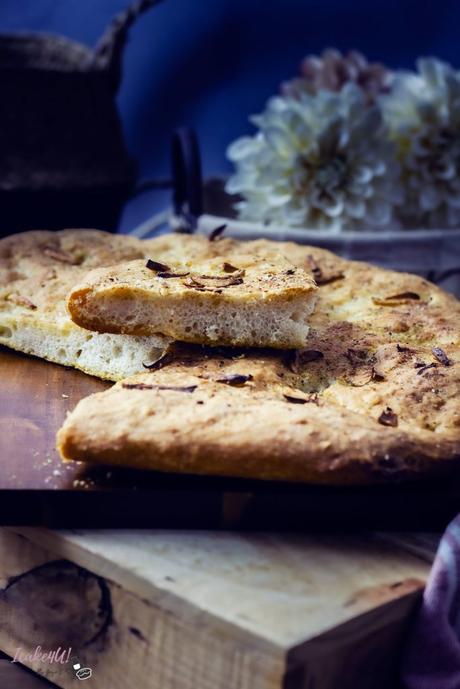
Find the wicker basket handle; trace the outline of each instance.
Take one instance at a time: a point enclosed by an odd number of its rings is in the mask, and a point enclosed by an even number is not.
[[[91,66],[95,68],[104,69],[108,70],[111,74],[114,91],[118,89],[121,79],[121,70],[122,58],[129,30],[141,14],[155,5],[159,4],[163,0],[135,0],[127,9],[115,16],[97,43],[94,52]]]

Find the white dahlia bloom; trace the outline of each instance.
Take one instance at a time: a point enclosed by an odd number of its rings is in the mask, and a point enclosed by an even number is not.
[[[451,66],[432,58],[425,58],[417,61],[418,73],[406,72],[397,73],[390,94],[381,96],[380,102],[390,135],[396,146],[398,159],[402,169],[401,178],[406,194],[406,202],[401,211],[401,216],[407,226],[434,227],[460,227],[460,72],[454,71]]]
[[[338,93],[322,91],[314,95],[302,94],[296,97],[273,97],[262,114],[250,119],[259,129],[255,136],[240,138],[230,145],[227,155],[236,165],[236,173],[229,179],[226,188],[229,193],[241,195],[243,200],[236,205],[240,218],[253,221],[286,225],[294,227],[314,227],[339,231],[343,229],[372,229],[388,225],[392,222],[394,207],[402,201],[398,180],[399,168],[395,160],[393,146],[388,139],[379,109],[366,103],[365,95],[355,84],[348,84]]]

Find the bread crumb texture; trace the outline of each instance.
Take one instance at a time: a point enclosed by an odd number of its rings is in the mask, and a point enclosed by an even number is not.
[[[173,339],[191,343],[254,347],[297,348],[305,346],[308,333],[308,321],[314,306],[317,289],[309,270],[294,265],[282,256],[253,257],[249,254],[237,256],[231,263],[223,257],[208,259],[194,259],[162,263],[157,260],[140,260],[91,272],[69,293],[68,308],[73,321],[85,328],[100,332],[146,335],[161,333]]]
[[[58,232],[36,231],[17,234],[0,240],[0,343],[19,351],[38,356],[57,363],[78,368],[90,374],[111,380],[116,380],[143,370],[142,362],[156,357],[169,340],[163,336],[139,337],[92,333],[77,326],[71,321],[66,308],[66,298],[69,291],[90,270],[96,267],[124,262],[143,256],[141,240],[93,230],[66,230]]]

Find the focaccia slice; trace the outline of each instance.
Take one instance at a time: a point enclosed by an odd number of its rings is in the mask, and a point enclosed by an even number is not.
[[[70,292],[67,304],[72,320],[81,327],[101,333],[118,333],[144,336],[161,333],[175,340],[196,344],[279,348],[284,349],[304,347],[307,340],[309,318],[315,303],[316,285],[310,273],[305,269],[297,267],[273,251],[256,258],[242,250],[237,261],[220,255],[213,258],[175,261],[167,264],[151,259],[146,262],[141,260],[93,271]]]
[[[241,250],[264,256],[274,249],[300,268],[309,265],[316,277],[318,302],[311,316],[307,348],[296,352],[223,351],[189,346],[193,352],[167,355],[148,373],[123,381],[109,391],[84,399],[68,417],[58,437],[59,450],[66,459],[166,471],[302,481],[327,484],[360,484],[423,477],[460,466],[460,302],[428,281],[413,275],[384,270],[365,263],[348,261],[320,248],[261,240],[244,245],[223,241],[208,245],[198,242],[192,246],[216,256],[225,250],[227,259],[237,265]],[[163,248],[171,253],[178,238],[170,237]]]
[[[395,343],[383,345],[367,340],[375,359],[375,375],[369,371],[369,360],[351,361],[347,356],[346,343],[314,344],[322,349],[306,350],[299,356],[270,352],[219,352],[200,349],[190,356],[179,355],[156,370],[121,381],[109,390],[95,394],[79,402],[58,433],[58,448],[63,458],[93,463],[172,472],[297,481],[322,484],[361,484],[433,474],[453,466],[460,454],[460,437],[456,396],[460,382],[458,360],[446,353],[453,365],[427,369],[419,376],[413,364],[420,358],[428,361],[430,350],[399,351]],[[335,361],[329,356],[340,347],[340,354]]]
[[[74,367],[101,378],[116,380],[143,370],[143,363],[155,359],[170,340],[161,335],[139,336],[119,336],[89,332],[75,325],[68,315],[65,305],[68,291],[92,268],[143,257],[144,244],[135,238],[114,235],[94,230],[65,230],[59,232],[35,231],[13,235],[0,240],[0,344],[64,365]]]

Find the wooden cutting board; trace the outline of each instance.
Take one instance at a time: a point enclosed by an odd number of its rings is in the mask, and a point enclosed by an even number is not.
[[[103,689],[338,689],[395,689],[403,644],[419,602],[429,569],[437,537],[419,539],[417,555],[404,549],[402,535],[397,546],[376,534],[296,534],[126,530],[58,531],[39,528],[0,528],[0,649],[14,658],[19,648],[24,656],[39,647],[46,652],[64,648],[72,660],[93,672],[88,685]],[[25,664],[64,689],[75,687],[76,679],[70,661],[61,664],[25,657]]]
[[[78,527],[113,526],[128,527],[229,528],[327,529],[331,528],[442,529],[457,512],[460,504],[460,480],[420,482],[415,484],[362,488],[332,488],[269,482],[173,475],[99,467],[61,461],[55,448],[55,435],[65,416],[83,396],[106,389],[109,384],[75,370],[56,365],[0,347],[0,523]]]

